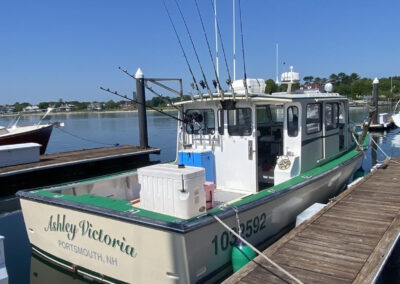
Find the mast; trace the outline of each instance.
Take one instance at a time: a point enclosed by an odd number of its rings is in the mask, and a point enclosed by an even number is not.
[[[279,84],[279,75],[278,71],[279,73],[278,68],[278,42],[276,45],[276,80],[275,82],[278,86]]]
[[[235,0],[233,0],[233,79],[235,82],[236,78],[236,54],[235,41],[236,43],[235,36],[235,4]]]

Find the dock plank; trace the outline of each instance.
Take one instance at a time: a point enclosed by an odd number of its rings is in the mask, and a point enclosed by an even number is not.
[[[159,149],[155,148],[151,148],[143,149],[137,146],[123,145],[124,146],[112,147],[106,147],[73,151],[60,153],[40,155],[40,162],[4,167],[0,167],[0,175],[12,172],[17,172],[23,170],[36,169],[60,164],[71,163],[87,160],[103,159],[116,156],[127,155],[133,155],[143,153],[147,151],[150,153],[156,153],[160,151]]]
[[[280,265],[286,270],[290,269],[292,274],[297,278],[301,277],[304,283],[330,283],[334,284],[349,283],[351,282],[347,279],[338,277],[339,276],[332,276],[325,274],[316,272],[302,268],[302,269]],[[263,280],[258,283],[278,283],[280,284],[284,282],[289,283],[295,283],[281,272],[277,272],[274,276],[277,282],[270,282],[271,277],[265,278],[260,277],[260,274],[258,279]],[[269,264],[263,264],[263,268],[272,270],[274,268]],[[259,266],[257,269],[261,269]]]
[[[385,262],[400,234],[400,165],[388,160],[382,166],[369,174],[360,182],[337,197],[309,220],[304,222],[266,249],[263,253],[304,283],[369,283],[376,278],[380,269]],[[229,278],[223,283],[294,283],[291,279],[259,256]],[[394,159],[399,163],[400,159]]]
[[[373,249],[373,247],[368,245],[355,243],[340,239],[339,238],[337,242],[332,241],[333,239],[334,238],[329,239],[325,239],[321,240],[322,239],[314,238],[313,236],[307,237],[305,237],[299,234],[292,241],[308,244],[316,245],[322,248],[332,248],[340,250],[344,250],[350,254],[351,256],[353,252],[362,254],[369,255]]]

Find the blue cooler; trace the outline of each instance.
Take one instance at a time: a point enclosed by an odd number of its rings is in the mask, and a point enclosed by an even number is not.
[[[179,163],[182,164],[189,166],[202,167],[205,169],[205,180],[211,182],[215,183],[215,176],[214,157],[213,153],[210,151],[198,152],[197,150],[196,152],[192,151],[182,151],[178,153],[179,161]]]

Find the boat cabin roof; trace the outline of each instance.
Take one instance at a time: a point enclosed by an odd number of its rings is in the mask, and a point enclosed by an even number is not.
[[[270,94],[260,93],[249,93],[248,100],[254,102],[263,102],[261,101],[269,102],[267,101],[276,102],[276,101],[287,102],[296,101],[308,99],[323,100],[347,100],[347,98],[336,93],[332,93],[312,92],[303,91],[301,92],[292,92],[294,93],[279,92]],[[223,99],[219,93],[213,93],[213,99],[207,94],[203,94],[203,98],[200,98],[198,95],[193,97],[193,100],[188,100],[175,103],[175,105],[184,105],[189,104],[194,102],[205,101],[221,101],[230,99],[241,100],[247,100],[246,96],[243,94],[235,94],[234,98],[231,92],[229,93],[224,93],[224,97]]]

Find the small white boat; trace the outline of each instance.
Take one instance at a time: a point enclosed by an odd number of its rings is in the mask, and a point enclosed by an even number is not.
[[[400,100],[399,100],[396,105],[394,109],[394,111],[392,115],[392,119],[394,123],[397,127],[400,127]]]
[[[0,284],[8,284],[8,277],[5,260],[4,243],[4,237],[0,235]]]
[[[264,94],[264,80],[248,79],[246,93],[242,79],[234,82],[235,94],[225,93],[223,99],[218,93],[212,98],[206,94],[177,104],[181,109],[179,116],[177,146],[179,159],[175,163],[155,165],[126,172],[28,192],[22,191],[18,193],[29,239],[35,252],[61,266],[101,281],[136,283],[194,283],[219,279],[231,271],[231,250],[237,239],[214,219],[216,215],[237,232],[240,226],[243,237],[255,245],[264,245],[279,236],[294,224],[297,215],[314,203],[324,203],[343,189],[364,155],[353,140],[349,120],[348,99],[338,94],[315,92]]]
[[[377,123],[371,123],[369,127],[369,130],[374,131],[381,131],[391,129],[393,126],[393,117],[391,117],[389,113],[379,113],[378,115],[378,119]]]

